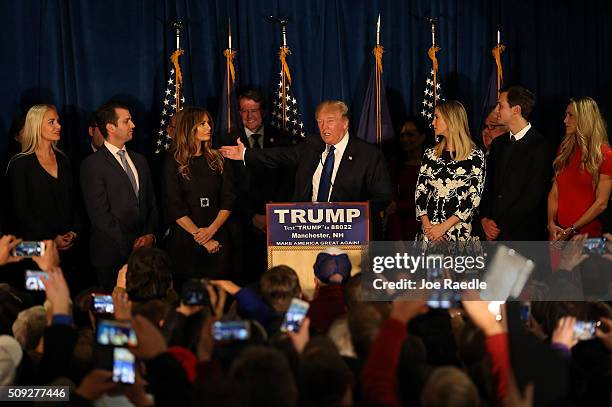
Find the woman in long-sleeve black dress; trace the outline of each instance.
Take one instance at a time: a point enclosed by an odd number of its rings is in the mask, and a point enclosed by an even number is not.
[[[34,105],[27,113],[21,139],[22,151],[11,159],[7,167],[11,200],[13,233],[24,240],[54,240],[62,257],[62,264],[69,282],[73,282],[70,269],[74,262],[74,247],[81,228],[81,221],[76,203],[77,199],[70,161],[67,156],[55,146],[60,139],[61,127],[56,109],[53,105]]]
[[[162,185],[162,198],[166,219],[171,225],[167,243],[167,249],[174,263],[175,286],[180,287],[185,279],[197,277],[224,277],[228,271],[229,251],[227,233],[223,226],[230,214],[235,198],[231,173],[231,166],[227,165],[220,153],[212,148],[212,120],[207,110],[196,107],[186,107],[177,117],[173,150],[164,160]]]

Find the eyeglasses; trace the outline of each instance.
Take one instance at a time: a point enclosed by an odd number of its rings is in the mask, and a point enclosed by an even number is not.
[[[240,113],[243,114],[249,114],[247,113],[253,114],[257,113],[261,111],[261,109],[240,109]]]
[[[504,125],[498,124],[496,125],[485,125],[483,129],[484,131],[484,128],[488,129],[490,131],[496,130],[495,129],[500,127],[504,127]]]

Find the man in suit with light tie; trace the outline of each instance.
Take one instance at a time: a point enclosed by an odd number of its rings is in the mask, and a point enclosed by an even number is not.
[[[102,147],[84,160],[81,166],[80,179],[84,200],[91,223],[90,253],[92,265],[96,271],[100,285],[107,290],[114,286],[118,270],[126,261],[132,251],[142,247],[152,246],[155,241],[154,233],[157,227],[158,215],[151,176],[147,162],[143,156],[125,148],[125,144],[131,139],[135,127],[128,108],[119,102],[108,102],[99,108],[96,113],[98,127],[105,139]]]
[[[380,150],[364,141],[349,136],[348,106],[342,101],[331,100],[322,102],[317,108],[315,114],[321,137],[311,135],[302,143],[294,146],[263,149],[246,148],[239,139],[236,146],[226,146],[221,148],[222,154],[227,158],[235,160],[243,160],[246,166],[261,165],[270,168],[293,166],[297,168],[295,177],[293,201],[300,202],[348,202],[369,201],[375,230],[380,230],[378,213],[387,207],[392,198],[391,187],[386,163]]]
[[[535,98],[532,92],[520,86],[513,86],[501,92],[496,108],[498,123],[507,127],[509,132],[492,140],[487,170],[485,191],[481,205],[481,222],[487,240],[512,241],[529,241],[546,240],[546,201],[552,178],[552,163],[554,156],[553,146],[527,121],[535,103]]]

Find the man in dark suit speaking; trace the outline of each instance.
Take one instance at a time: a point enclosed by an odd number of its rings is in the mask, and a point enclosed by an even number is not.
[[[134,126],[128,107],[118,102],[108,102],[99,108],[96,113],[98,127],[105,139],[102,147],[83,161],[81,165],[80,178],[84,200],[91,223],[90,253],[92,265],[96,271],[100,285],[105,289],[111,289],[114,285],[118,269],[125,263],[131,251],[141,247],[150,246],[155,242],[154,232],[157,226],[158,214],[150,172],[146,159],[141,155],[126,149],[125,144],[132,139]]]
[[[349,136],[348,129],[349,125],[348,108],[342,101],[324,101],[317,108],[315,114],[321,137],[311,135],[302,143],[294,146],[263,149],[246,148],[239,139],[236,146],[226,146],[221,148],[222,154],[227,158],[235,160],[243,160],[246,166],[261,165],[271,168],[293,166],[297,168],[294,187],[293,200],[297,202],[311,202],[369,201],[374,220],[378,217],[377,213],[387,207],[392,197],[390,182],[386,164],[380,150],[364,141]]]

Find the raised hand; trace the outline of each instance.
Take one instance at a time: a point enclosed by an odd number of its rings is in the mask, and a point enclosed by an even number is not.
[[[224,157],[233,160],[242,160],[244,155],[245,147],[238,137],[236,146],[222,146],[219,150]]]
[[[12,251],[22,240],[18,239],[11,235],[5,235],[0,238],[0,266],[10,263],[21,261],[24,257],[13,256],[11,255]]]

